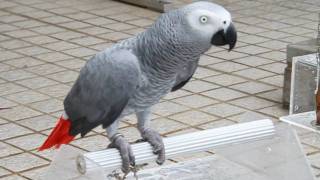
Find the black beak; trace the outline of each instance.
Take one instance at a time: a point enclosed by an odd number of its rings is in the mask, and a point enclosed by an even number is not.
[[[229,44],[229,51],[231,51],[235,46],[237,39],[237,33],[235,28],[233,24],[231,23],[227,29],[226,32],[223,30],[218,31],[212,38],[211,41],[212,44],[218,46],[222,46],[228,44]]]

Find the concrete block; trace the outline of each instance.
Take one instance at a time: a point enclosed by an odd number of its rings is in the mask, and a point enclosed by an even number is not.
[[[309,40],[300,42],[292,44],[289,44],[287,47],[287,67],[285,68],[284,75],[283,97],[283,105],[286,109],[287,108],[289,107],[290,99],[291,76],[292,68],[292,58],[296,56],[300,56],[317,52],[317,39],[311,39]]]
[[[292,67],[293,68],[292,73],[292,80],[290,100],[290,114],[294,114],[299,113],[315,110],[315,91],[316,87],[317,65],[317,53],[302,56],[294,57]]]

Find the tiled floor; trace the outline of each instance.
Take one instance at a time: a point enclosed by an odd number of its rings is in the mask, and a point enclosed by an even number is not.
[[[62,101],[78,74],[79,70],[90,57],[98,51],[110,46],[117,41],[130,37],[142,31],[155,20],[160,13],[114,1],[102,0],[0,0],[0,104],[1,108],[10,107],[11,109],[0,111],[0,176],[4,179],[34,179],[44,172],[52,157],[54,151],[37,152],[36,148],[41,144],[63,110]],[[215,47],[209,50],[200,60],[200,67],[197,71],[192,81],[181,90],[171,94],[164,98],[162,102],[155,106],[152,125],[165,136],[211,128],[264,118],[276,119],[288,113],[281,105],[283,77],[283,71],[285,67],[286,45],[290,43],[309,39],[316,36],[317,22],[317,14],[320,10],[319,0],[214,0],[230,10],[239,33],[239,40],[236,48],[229,54],[225,49]],[[72,142],[73,146],[85,151],[90,151],[105,148],[108,143],[103,129],[97,128],[86,137]],[[302,139],[305,150],[316,174],[320,177],[320,149],[314,145],[314,139]],[[120,124],[122,133],[127,136],[131,142],[140,137],[135,128],[135,116],[129,116],[126,121]]]

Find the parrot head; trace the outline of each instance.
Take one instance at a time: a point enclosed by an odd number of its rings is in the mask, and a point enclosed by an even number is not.
[[[232,22],[231,16],[229,12],[221,6],[213,3],[207,2],[197,2],[186,6],[182,9],[183,13],[183,17],[182,20],[185,27],[183,29],[187,30],[187,34],[197,39],[196,41],[202,41],[202,43],[206,43],[212,45],[218,46],[229,45],[229,51],[234,48],[237,40],[237,33],[235,28]]]
[[[237,40],[237,33],[235,28],[232,22],[231,16],[229,12],[221,6],[210,2],[201,1],[199,2],[195,2],[178,9],[170,11],[161,15],[154,25],[154,28],[151,28],[164,40],[161,42],[170,42],[177,50],[177,47],[189,47],[186,49],[193,51],[193,52],[197,51],[201,54],[209,49],[212,45],[217,46],[229,45],[229,51],[234,48]]]

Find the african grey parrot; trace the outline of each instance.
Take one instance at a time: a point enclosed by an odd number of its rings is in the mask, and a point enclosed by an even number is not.
[[[232,22],[230,13],[219,5],[207,2],[196,2],[175,10],[162,14],[150,28],[134,37],[120,42],[110,48],[98,53],[88,61],[82,69],[78,78],[64,101],[64,113],[49,137],[39,150],[43,150],[54,146],[58,147],[62,144],[66,144],[73,140],[76,135],[81,134],[82,137],[98,125],[102,125],[106,130],[111,143],[109,147],[117,148],[120,152],[122,159],[122,170],[128,173],[130,164],[134,165],[135,159],[129,144],[122,135],[117,132],[119,121],[125,116],[135,113],[138,120],[138,128],[143,139],[152,145],[154,153],[158,155],[157,163],[162,164],[165,159],[165,151],[161,136],[149,126],[151,112],[150,108],[169,92],[182,88],[190,79],[196,70],[200,56],[213,45],[219,46],[229,44],[229,50],[234,48],[237,38],[237,34]]]

